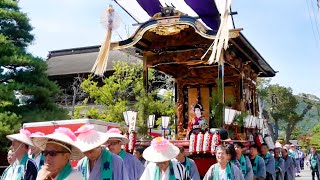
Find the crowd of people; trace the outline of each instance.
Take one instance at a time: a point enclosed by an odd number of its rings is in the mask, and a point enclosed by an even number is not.
[[[95,130],[93,125],[85,125],[74,132],[67,128],[60,127],[55,129],[54,133],[46,135],[40,132],[31,134],[29,131],[21,129],[19,134],[8,135],[7,138],[13,143],[8,152],[8,159],[9,165],[1,176],[1,180],[81,180],[183,180],[200,180],[201,178],[196,165],[194,161],[186,156],[184,147],[170,143],[166,138],[158,137],[152,140],[150,146],[145,149],[142,147],[136,147],[133,154],[127,152],[122,148],[129,142],[128,138],[123,135],[119,129],[113,128],[104,133]],[[245,147],[243,143],[239,142],[234,143],[225,145],[219,145],[216,149],[216,156],[217,162],[211,166],[203,178],[205,180],[293,180],[300,175],[300,169],[304,169],[304,164],[303,159],[307,159],[307,165],[311,167],[313,179],[317,178],[319,180],[320,156],[314,147],[311,148],[310,153],[307,157],[293,145],[277,146],[271,151],[265,143],[260,146],[254,145],[249,146],[249,154],[244,154]],[[79,160],[74,168],[71,164],[72,160]]]

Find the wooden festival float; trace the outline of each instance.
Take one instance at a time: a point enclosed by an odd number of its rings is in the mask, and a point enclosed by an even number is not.
[[[125,40],[108,44],[110,40],[111,28],[108,29],[109,35],[102,47],[100,53],[106,49],[120,49],[134,47],[143,55],[144,78],[146,89],[148,85],[148,69],[152,68],[174,77],[176,84],[176,90],[177,116],[176,121],[178,140],[172,141],[176,144],[184,145],[190,153],[190,157],[194,159],[202,177],[215,161],[215,147],[222,143],[230,141],[242,141],[247,144],[254,141],[259,144],[264,140],[272,146],[273,142],[269,136],[262,137],[262,131],[264,122],[256,89],[256,82],[258,77],[273,77],[276,73],[245,37],[241,32],[241,29],[235,29],[232,25],[231,15],[235,13],[230,12],[230,4],[225,4],[219,9],[219,1],[204,0],[200,2],[195,0],[185,0],[185,7],[181,7],[181,3],[163,6],[159,0],[137,0],[132,6],[125,3],[129,1],[115,1],[134,18],[137,3],[147,16],[137,21],[139,26],[134,34],[129,38]],[[233,103],[226,103],[232,98]],[[137,141],[140,145],[145,143]],[[189,14],[183,10],[189,10]]]

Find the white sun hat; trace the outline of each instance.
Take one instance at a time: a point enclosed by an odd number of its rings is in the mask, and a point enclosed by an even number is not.
[[[108,139],[109,140],[120,140],[124,146],[126,144],[129,142],[129,139],[123,135],[122,135],[120,130],[117,128],[112,128],[106,132]]]
[[[275,144],[275,148],[282,148],[282,147],[281,143],[277,142]]]
[[[63,147],[68,150],[71,154],[70,160],[77,160],[82,158],[84,156],[83,155],[80,149],[75,145],[76,139],[76,137],[74,133],[68,128],[62,127],[58,127],[60,128],[55,129],[54,133],[43,136],[33,137],[32,140],[35,146],[39,148],[41,151],[45,150],[47,143],[56,144]],[[71,150],[70,148],[71,146]]]
[[[79,135],[77,137],[76,145],[82,152],[86,152],[98,147],[104,144],[108,139],[106,133],[104,133],[94,130],[94,126],[92,125],[87,124],[80,127],[80,128],[74,133]]]
[[[31,134],[28,130],[24,129],[20,129],[20,132],[16,134],[7,135],[6,137],[11,141],[18,141],[22,143],[26,144],[30,146],[34,146],[34,145],[30,137],[31,135]]]
[[[157,163],[158,162],[163,162],[168,161],[172,159],[176,158],[180,151],[179,148],[174,145],[167,140],[161,137],[157,137],[151,141],[151,145],[143,151],[143,158],[148,161]]]

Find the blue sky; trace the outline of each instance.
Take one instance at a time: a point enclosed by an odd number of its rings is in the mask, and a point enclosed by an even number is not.
[[[320,97],[320,35],[316,28],[316,21],[320,32],[320,16],[316,6],[316,0],[233,0],[233,10],[239,13],[234,17],[236,28],[244,28],[243,32],[246,37],[274,69],[279,72],[272,82],[291,87],[295,94],[300,93],[307,93],[314,94]],[[30,52],[37,56],[46,57],[49,51],[53,50],[86,46],[101,44],[105,35],[105,31],[100,22],[100,16],[103,11],[109,4],[110,0],[103,1],[85,0],[20,0],[20,5],[23,11],[27,13],[34,28],[33,33],[36,39],[29,48]],[[129,35],[133,33],[135,28],[130,25],[135,22],[118,7],[114,5],[122,20],[122,24],[114,34],[113,40],[119,40],[119,35],[123,38],[127,37],[126,26],[130,29]],[[310,16],[313,18],[311,23]]]

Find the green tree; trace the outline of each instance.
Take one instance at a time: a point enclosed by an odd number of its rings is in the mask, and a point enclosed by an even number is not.
[[[92,108],[86,112],[86,116],[95,117],[93,118],[102,119],[111,122],[124,123],[123,112],[127,110],[133,110],[138,111],[137,124],[142,134],[146,133],[147,123],[146,123],[148,115],[155,114],[168,115],[174,118],[174,104],[171,99],[166,96],[162,99],[157,99],[157,90],[150,86],[148,94],[144,88],[143,83],[143,70],[141,64],[130,64],[121,61],[114,64],[114,72],[112,76],[102,79],[102,84],[99,84],[93,76],[90,76],[82,82],[81,87],[97,105],[103,105],[106,107],[102,110],[98,110],[97,108]],[[149,85],[155,80],[152,69],[149,73]],[[79,109],[77,108],[76,116],[79,116]],[[84,102],[84,106],[88,100],[87,98]]]
[[[55,96],[59,93],[59,89],[56,84],[48,80],[46,72],[47,68],[46,62],[42,58],[35,57],[26,51],[27,46],[35,39],[31,33],[32,28],[26,14],[21,12],[17,2],[13,0],[1,0],[0,3],[0,114],[0,120],[2,123],[0,126],[1,137],[4,137],[8,133],[12,133],[12,131],[8,131],[5,129],[16,130],[20,124],[24,122],[50,120],[60,118],[68,118],[67,113],[56,105],[54,101]]]

